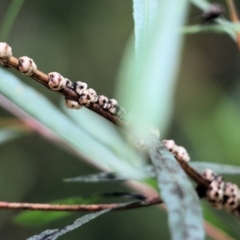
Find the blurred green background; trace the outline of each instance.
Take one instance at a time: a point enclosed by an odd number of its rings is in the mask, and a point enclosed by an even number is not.
[[[42,0],[30,1],[26,0],[23,5],[17,17],[7,42],[12,48],[15,57],[28,56],[34,59],[39,69],[45,72],[56,71],[74,81],[80,80],[86,82],[98,92],[112,98],[114,96],[119,67],[125,47],[133,31],[132,0],[89,0],[74,1],[54,0],[50,1]],[[191,156],[192,160],[197,160],[239,165],[240,147],[240,70],[239,51],[235,43],[226,35],[209,34],[186,35],[182,56],[175,99],[174,113],[165,138],[172,138],[180,145],[185,146]],[[97,172],[98,170],[86,164],[60,147],[36,134],[30,134],[16,140],[0,145],[0,199],[4,201],[41,202],[47,202],[72,196],[88,195],[94,193],[100,193],[127,190],[124,185],[110,183],[93,184],[75,183],[69,184],[61,182],[64,178]],[[87,239],[107,239],[111,240],[124,239],[170,239],[167,224],[167,214],[156,207],[148,208],[107,214],[64,236],[60,239]],[[1,210],[0,219],[0,238],[4,240],[25,239],[48,228],[57,228],[67,225],[82,214],[74,214],[66,218],[44,226],[29,227],[16,225],[11,221],[18,212]],[[240,239],[239,224],[234,217],[222,211],[216,211],[204,204],[204,216],[236,239]],[[62,107],[63,101],[61,96],[50,91],[28,78],[13,71],[24,82],[35,88],[46,96],[56,105]],[[0,0],[0,29],[5,15],[11,1]],[[4,117],[13,117],[6,110],[0,108],[0,127],[4,127]],[[188,24],[195,24],[191,17],[202,12],[192,6],[189,16]],[[235,182],[240,185],[239,176],[226,176],[227,180]],[[240,2],[235,3],[240,13]],[[229,18],[227,11],[225,17]]]

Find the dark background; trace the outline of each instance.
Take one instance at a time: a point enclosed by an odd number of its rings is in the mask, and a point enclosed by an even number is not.
[[[132,1],[128,0],[87,0],[75,1],[53,0],[49,1],[43,0],[30,1],[26,0],[23,5],[10,34],[8,41],[13,50],[14,56],[28,56],[34,59],[41,71],[48,72],[56,71],[74,81],[80,80],[86,82],[99,93],[114,98],[115,84],[122,55],[127,42],[133,31]],[[187,148],[193,160],[198,160],[239,165],[240,159],[240,109],[239,105],[240,87],[239,83],[240,77],[239,51],[234,41],[228,35],[206,34],[186,35],[175,97],[175,105],[174,114],[166,138],[172,138]],[[117,184],[67,184],[62,182],[63,178],[96,172],[98,171],[36,134],[32,134],[0,146],[0,200],[12,201],[46,202],[71,196],[85,195],[102,192],[123,191],[127,187]],[[111,213],[98,218],[79,229],[62,237],[62,239],[80,239],[84,240],[99,239],[152,239],[169,239],[166,213],[155,206],[150,208]],[[11,222],[18,211],[1,211],[0,218],[0,238],[4,240],[25,239],[48,228],[58,228],[66,225],[81,215],[75,214],[63,219],[44,226],[29,227],[17,225]],[[209,207],[204,207],[205,217],[237,239],[240,239],[239,224],[233,217],[222,211],[212,211]],[[16,73],[17,76],[46,96],[58,106],[62,103],[61,96],[50,91],[28,78]],[[0,28],[5,12],[11,2],[6,0],[0,0]],[[202,12],[193,7],[189,15],[189,24],[194,24],[191,17]],[[0,108],[0,119],[12,116],[5,110]],[[226,176],[227,180],[240,184],[239,177]],[[240,11],[240,5],[237,1],[237,7]],[[224,17],[229,18],[227,11]]]

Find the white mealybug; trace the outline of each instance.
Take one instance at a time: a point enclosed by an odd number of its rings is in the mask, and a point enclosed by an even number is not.
[[[177,159],[188,162],[190,161],[190,158],[185,148],[181,146],[178,146],[178,147],[177,151],[175,155]]]
[[[65,104],[67,108],[75,109],[79,109],[82,108],[82,105],[81,105],[76,101],[69,99],[65,99]]]
[[[50,72],[52,73],[48,73],[48,81],[49,79],[48,85],[50,89],[57,91],[63,89],[66,84],[66,79],[58,73],[56,72]]]
[[[91,102],[94,102],[92,103],[97,102],[98,98],[97,94],[95,90],[91,88],[87,89],[91,97]]]
[[[190,158],[185,148],[181,146],[176,145],[174,141],[172,140],[164,140],[162,141],[165,146],[178,160],[182,161],[186,161],[186,162],[190,161]]]
[[[36,72],[37,68],[37,67],[34,61],[30,58],[26,56],[22,56],[24,57],[20,57],[19,60],[18,68],[20,72],[26,75],[30,76],[34,74]]]
[[[207,198],[208,200],[214,207],[219,209],[223,207],[222,203],[224,198],[224,182],[218,182],[220,181],[213,179],[210,184],[206,193]]]
[[[8,61],[8,60],[12,55],[12,50],[10,46],[6,43],[2,42],[0,42],[0,62],[4,62]]]
[[[226,182],[225,184],[224,191],[224,199],[223,204],[224,208],[228,210],[229,211],[236,209],[239,205],[239,200],[240,202],[239,195],[239,190],[237,185],[230,182]]]
[[[70,80],[66,78],[65,77],[66,85],[67,87],[71,89],[74,89],[74,83]]]
[[[117,110],[118,102],[114,99],[110,99],[109,102],[109,107],[108,111],[113,114],[117,114]]]
[[[89,106],[91,103],[92,97],[88,90],[83,90],[81,96],[80,94],[79,101],[80,105]]]
[[[162,141],[166,148],[170,151],[172,151],[172,149],[173,149],[175,145],[175,141],[173,140],[164,140]]]
[[[202,174],[203,178],[209,181],[212,181],[213,180],[215,175],[213,171],[210,169],[205,169],[203,173]]]
[[[101,95],[99,96],[98,97],[98,102],[100,106],[104,109],[108,109],[109,107],[109,99],[105,96]]]
[[[79,81],[78,80],[75,84],[75,89],[76,93],[80,96],[82,94],[83,90],[86,90],[88,86],[86,83]]]

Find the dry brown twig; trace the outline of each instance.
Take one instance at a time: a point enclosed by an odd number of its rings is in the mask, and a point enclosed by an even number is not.
[[[108,209],[116,208],[116,210],[122,210],[138,208],[151,206],[154,205],[163,203],[163,202],[160,197],[156,197],[154,198],[150,198],[143,201],[134,202],[128,205],[119,203],[103,204],[96,204],[78,205],[74,205],[54,204],[32,203],[7,202],[0,202],[0,209],[12,209],[31,210],[52,211],[82,211],[93,212]]]

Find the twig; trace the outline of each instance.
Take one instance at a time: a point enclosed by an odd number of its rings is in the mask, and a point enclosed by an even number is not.
[[[200,174],[187,163],[186,161],[178,159],[177,157],[176,159],[180,165],[189,177],[197,183],[197,184],[202,186],[206,188],[206,190],[209,186],[209,181],[203,178],[204,177]]]
[[[234,2],[234,0],[226,0],[229,10],[231,19],[233,23],[239,23],[239,20],[236,8]],[[237,44],[240,51],[240,33],[238,33],[240,32],[236,33],[237,37]]]
[[[31,203],[9,202],[0,202],[0,209],[12,209],[31,210],[52,211],[85,211],[89,212],[100,211],[100,210],[116,208],[116,210],[122,210],[138,208],[151,206],[154,205],[163,203],[163,201],[158,197],[154,197],[143,201],[133,202],[132,204],[128,204],[128,205],[120,203],[102,204],[77,205],[73,205],[53,204]]]
[[[105,110],[96,103],[92,103],[88,108],[98,114],[110,121],[116,125],[121,126],[126,126],[126,122],[122,120],[116,115],[114,115],[109,112]],[[28,76],[40,83],[46,87],[50,90],[51,90],[48,86],[49,79],[48,78],[47,74],[44,73],[39,70],[36,70],[36,72],[30,76]],[[79,96],[75,91],[67,87],[64,87],[64,88],[58,91],[53,91],[59,93],[63,95],[68,99],[71,99],[78,102]],[[19,61],[16,57],[12,56],[5,62],[3,63],[7,66],[15,69],[19,71],[18,67],[19,63]]]

